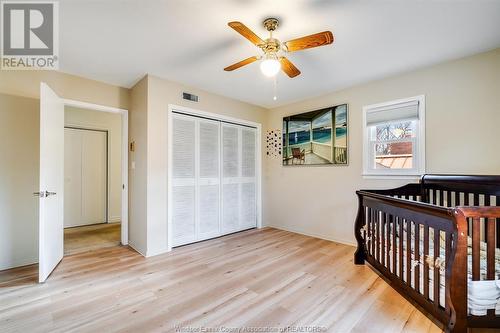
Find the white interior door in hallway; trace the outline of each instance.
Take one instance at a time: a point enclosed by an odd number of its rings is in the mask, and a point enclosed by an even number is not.
[[[64,102],[46,83],[40,82],[40,187],[35,193],[39,198],[39,222],[38,226],[39,258],[39,282],[45,282],[48,277],[63,257],[64,247],[63,243],[64,197]]]
[[[257,221],[256,178],[257,153],[256,144],[257,140],[255,128],[176,113],[172,114],[171,191],[170,206],[172,245],[177,246],[215,237],[234,232],[256,227]]]
[[[70,227],[101,223],[107,223],[107,131],[90,130],[75,128],[65,128],[65,178],[64,227]]]

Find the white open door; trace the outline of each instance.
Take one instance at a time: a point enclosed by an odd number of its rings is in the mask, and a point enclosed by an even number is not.
[[[63,257],[64,247],[64,231],[63,227],[64,205],[63,201],[64,175],[64,103],[47,84],[42,82],[40,89],[40,185],[39,192],[36,192],[39,196],[39,282],[44,282]]]

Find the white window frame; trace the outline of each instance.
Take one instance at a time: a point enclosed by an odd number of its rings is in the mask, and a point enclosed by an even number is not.
[[[363,176],[366,178],[411,178],[422,176],[425,172],[425,95],[416,96],[382,103],[368,105],[363,107]],[[369,167],[374,157],[371,153],[372,149],[372,143],[370,140],[370,126],[367,126],[367,114],[371,112],[380,111],[380,109],[392,107],[396,105],[411,102],[418,102],[418,110],[419,118],[416,124],[416,137],[412,139],[414,148],[413,159],[414,167],[411,169],[376,169]]]

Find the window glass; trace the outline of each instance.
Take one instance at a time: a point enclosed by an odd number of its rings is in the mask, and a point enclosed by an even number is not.
[[[366,133],[365,139],[364,170],[365,174],[396,175],[415,175],[422,174],[424,170],[423,134],[423,130],[420,122],[424,115],[423,110],[424,97],[422,96],[413,99],[409,99],[403,102],[399,101],[385,103],[372,106],[368,106],[364,108],[366,122],[364,126]],[[409,109],[408,104],[413,108],[412,112],[405,112]]]

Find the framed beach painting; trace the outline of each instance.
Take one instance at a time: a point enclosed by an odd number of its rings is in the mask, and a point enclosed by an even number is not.
[[[348,104],[343,104],[322,109],[290,116],[283,118],[283,165],[287,166],[296,165],[347,165],[348,161]]]

